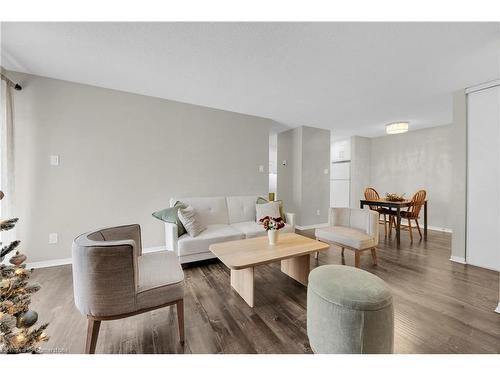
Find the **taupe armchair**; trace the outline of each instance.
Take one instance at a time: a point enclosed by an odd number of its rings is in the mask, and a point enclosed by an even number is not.
[[[184,343],[184,315],[183,308],[184,286],[184,274],[176,255],[168,251],[142,254],[140,225],[129,225],[102,229],[80,235],[74,240],[72,252],[73,262],[73,283],[75,304],[79,311],[89,319],[85,353],[94,353],[101,321],[120,319],[170,305],[176,304],[177,310],[180,341]]]

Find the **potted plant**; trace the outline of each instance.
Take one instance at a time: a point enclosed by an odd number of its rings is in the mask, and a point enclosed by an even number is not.
[[[259,220],[264,226],[265,230],[267,231],[269,243],[271,245],[275,245],[278,241],[278,231],[286,225],[281,217],[276,218],[272,218],[268,216],[265,217]]]

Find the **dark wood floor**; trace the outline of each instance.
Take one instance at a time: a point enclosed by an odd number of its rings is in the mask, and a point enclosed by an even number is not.
[[[185,309],[186,343],[183,348],[178,342],[175,308],[170,307],[117,321],[103,322],[97,346],[97,353],[310,353],[306,329],[306,288],[280,272],[278,264],[259,267],[256,271],[256,307],[252,309],[229,286],[229,270],[216,260],[185,269],[186,283]],[[430,231],[428,242],[416,242],[410,246],[408,233],[403,231],[401,251],[395,249],[394,240],[384,239],[381,227],[381,243],[378,251],[379,263],[378,267],[371,266],[371,256],[362,256],[361,268],[378,275],[388,283],[394,295],[395,317],[395,353],[500,353],[500,315],[493,312],[498,302],[499,273],[479,268],[449,262],[451,234]],[[34,296],[32,307],[38,311],[40,320],[50,322],[48,332],[52,339],[44,346],[46,350],[65,353],[81,353],[84,349],[86,330],[86,320],[73,305],[72,279],[70,265],[34,270],[33,279],[42,284],[42,290]],[[343,263],[339,249],[333,248],[320,254],[319,265]],[[351,266],[354,261],[353,254],[346,250],[345,263]],[[316,261],[312,260],[312,266],[317,267]],[[302,234],[312,235],[312,230]]]

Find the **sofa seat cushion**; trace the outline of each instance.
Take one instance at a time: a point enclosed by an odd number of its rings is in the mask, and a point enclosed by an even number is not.
[[[255,222],[256,221],[246,221],[248,222],[243,222],[231,224],[231,228],[232,227],[245,235],[245,238],[252,238],[267,235],[263,225]],[[285,227],[280,230],[281,233],[294,233],[294,228],[290,225],[285,223]]]
[[[183,298],[184,294],[184,274],[178,259],[174,252],[166,251],[161,252],[149,253],[138,257],[138,283],[136,301],[137,309],[140,310],[172,302]]]
[[[207,228],[197,236],[193,238],[186,234],[182,236],[178,239],[178,255],[181,256],[206,252],[209,252],[209,246],[215,243],[242,239],[244,238],[244,234],[228,225],[222,224],[212,224],[207,226]]]
[[[330,242],[334,242],[338,244],[360,250],[375,247],[376,243],[375,239],[364,232],[358,229],[340,226],[331,226],[333,227],[320,228],[315,230],[315,234],[316,238]]]

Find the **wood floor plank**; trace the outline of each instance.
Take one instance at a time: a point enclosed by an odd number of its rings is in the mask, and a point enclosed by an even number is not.
[[[279,263],[255,267],[255,308],[250,308],[230,286],[230,271],[216,259],[185,267],[185,346],[179,343],[175,308],[168,307],[117,321],[102,322],[96,353],[311,353],[307,336],[306,318],[307,288],[281,272]],[[361,256],[361,268],[373,273],[387,282],[394,296],[395,318],[395,353],[500,353],[500,315],[493,312],[498,302],[498,272],[450,262],[451,234],[429,230],[429,242],[417,241],[410,243],[408,232],[402,231],[400,249],[396,249],[395,238],[384,238],[381,226],[381,242],[377,251],[379,265],[374,267],[370,256]],[[74,307],[72,286],[71,265],[34,270],[33,279],[42,285],[42,290],[33,296],[32,308],[39,312],[40,321],[51,323],[47,330],[51,338],[44,348],[47,352],[66,353],[82,353],[85,345],[86,319]],[[318,260],[311,259],[311,268],[326,264],[341,264],[354,265],[354,256],[348,251],[342,259],[339,248],[332,246],[329,250],[323,251]],[[312,237],[314,231],[304,231],[300,233]]]

